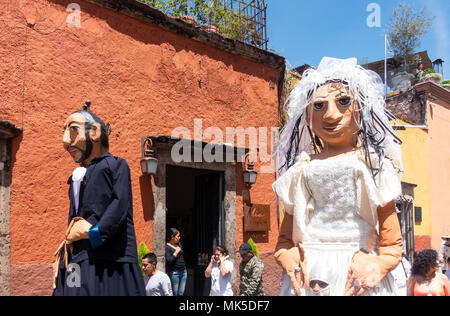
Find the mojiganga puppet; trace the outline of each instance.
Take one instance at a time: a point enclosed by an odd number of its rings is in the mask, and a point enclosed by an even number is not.
[[[343,60],[325,57],[317,69],[310,69],[306,71],[301,81],[293,90],[288,100],[289,121],[281,133],[278,151],[278,178],[272,187],[284,205],[285,213],[274,257],[288,276],[279,295],[291,293],[299,295],[397,295],[393,277],[388,273],[397,266],[402,256],[402,238],[394,201],[401,193],[401,158],[400,141],[395,135],[389,121],[394,118],[386,111],[382,83],[378,75],[357,65],[355,59]]]
[[[54,295],[145,295],[143,276],[138,264],[137,249],[133,218],[130,172],[127,162],[123,159],[113,156],[109,153],[108,128],[86,105],[83,110],[72,113],[64,122],[63,147],[80,166],[76,168],[68,181],[70,202],[69,221],[65,239],[57,251],[54,267]]]

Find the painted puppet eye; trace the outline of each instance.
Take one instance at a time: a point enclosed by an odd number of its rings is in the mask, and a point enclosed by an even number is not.
[[[324,107],[324,103],[322,102],[316,102],[312,104],[314,105],[313,106],[314,110],[319,111],[323,109]]]
[[[349,97],[344,97],[340,99],[339,98],[338,102],[340,106],[349,106],[351,102],[351,98]]]
[[[71,126],[70,129],[71,132],[78,132],[79,128],[78,126]]]

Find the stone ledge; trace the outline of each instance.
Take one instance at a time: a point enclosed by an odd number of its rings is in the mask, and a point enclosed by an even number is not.
[[[420,92],[424,91],[429,93],[433,97],[439,98],[449,104],[450,104],[450,90],[447,89],[431,81],[426,81],[415,85],[414,88],[416,91]],[[430,97],[430,95],[427,96]]]
[[[15,264],[17,265],[11,265],[10,296],[51,296],[53,291],[52,286],[52,264]]]

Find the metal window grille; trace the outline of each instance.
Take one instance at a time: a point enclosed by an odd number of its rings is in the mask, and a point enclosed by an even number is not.
[[[245,21],[245,29],[241,40],[248,44],[267,50],[268,46],[267,29],[267,6],[264,0],[215,0],[215,5],[221,6],[226,10],[234,11],[234,14]]]
[[[397,199],[396,203],[396,207],[398,211],[398,216],[401,228],[402,233],[402,237],[404,245],[404,255],[409,262],[412,262],[414,253],[414,221],[413,200],[410,196],[404,195]]]

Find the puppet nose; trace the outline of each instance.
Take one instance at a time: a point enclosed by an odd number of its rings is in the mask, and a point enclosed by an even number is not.
[[[71,142],[70,134],[68,130],[65,130],[63,135],[63,139],[62,140],[64,148],[66,149],[70,146]]]
[[[333,123],[337,122],[341,120],[343,115],[339,110],[334,102],[330,102],[325,113],[323,117],[323,120],[328,123]]]

